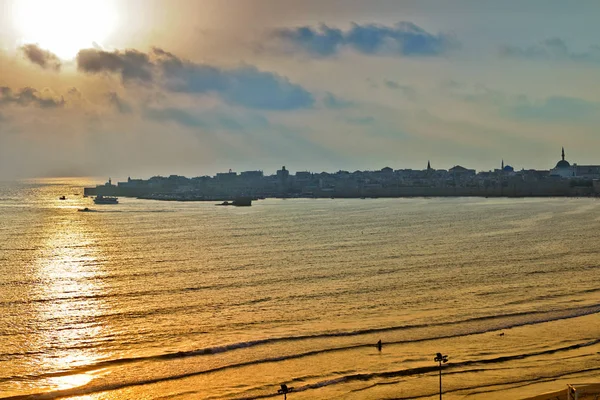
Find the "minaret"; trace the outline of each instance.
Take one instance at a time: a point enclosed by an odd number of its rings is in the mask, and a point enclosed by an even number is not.
[[[428,159],[427,170],[428,171],[432,170],[431,169],[430,162]]]
[[[501,169],[502,170],[504,170],[504,162],[502,158]]]
[[[565,154],[564,147],[562,147],[562,159],[564,162],[565,158]]]

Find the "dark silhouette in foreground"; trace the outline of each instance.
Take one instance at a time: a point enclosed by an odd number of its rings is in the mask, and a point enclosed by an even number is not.
[[[441,353],[437,353],[435,359],[434,357],[434,361],[439,363],[439,390],[440,400],[442,400],[442,363],[447,363],[448,361],[448,356],[446,355],[442,355]]]
[[[286,384],[280,384],[281,388],[279,389],[277,393],[280,394],[284,394],[284,400],[288,399],[287,398],[287,393],[293,391],[293,387],[289,387],[289,389]]]
[[[382,342],[383,341],[379,340],[376,345],[377,348],[380,352],[382,349]]]

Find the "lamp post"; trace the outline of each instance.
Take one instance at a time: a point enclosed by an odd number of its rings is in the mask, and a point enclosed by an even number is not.
[[[278,390],[278,394],[284,394],[284,400],[288,399],[287,398],[287,393],[288,393],[294,390],[293,389],[292,387],[289,387],[285,384],[281,384],[280,387],[282,387]]]
[[[448,361],[448,355],[442,355],[441,353],[437,353],[435,359],[434,357],[434,361],[439,363],[439,390],[440,400],[442,400],[442,363],[447,363]]]

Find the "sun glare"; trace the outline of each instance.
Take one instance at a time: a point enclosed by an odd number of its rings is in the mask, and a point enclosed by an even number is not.
[[[14,1],[13,10],[13,18],[20,37],[21,44],[35,43],[65,60],[74,58],[80,49],[93,47],[95,43],[102,45],[114,28],[117,20],[117,13],[114,0],[20,0]]]

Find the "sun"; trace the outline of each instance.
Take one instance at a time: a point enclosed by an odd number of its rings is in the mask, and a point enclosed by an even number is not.
[[[117,22],[117,14],[114,0],[13,0],[13,13],[14,23],[20,37],[20,44],[34,43],[55,54],[63,60],[68,60],[74,58],[80,49],[93,47],[94,43],[102,45],[107,38],[112,32]]]

